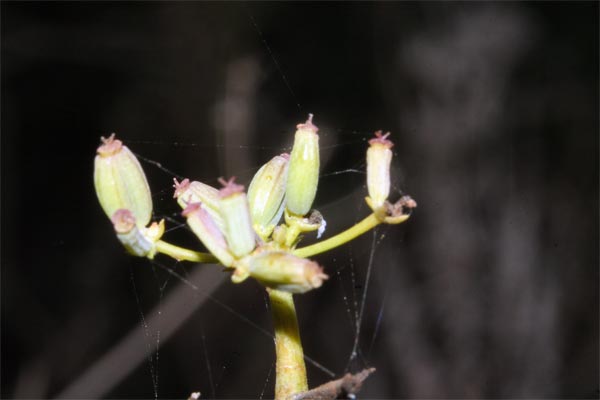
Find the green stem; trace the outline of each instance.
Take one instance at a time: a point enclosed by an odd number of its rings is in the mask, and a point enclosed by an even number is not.
[[[303,258],[308,257],[325,252],[342,245],[371,230],[382,222],[372,213],[364,219],[350,228],[326,240],[301,248],[293,250],[293,254]]]
[[[292,224],[288,226],[286,233],[286,237],[285,244],[287,247],[291,247],[294,243],[298,237],[301,232],[297,224]]]
[[[219,262],[212,254],[199,252],[184,248],[160,240],[155,243],[157,252],[162,253],[171,257],[179,261],[186,261],[206,263],[217,263]]]
[[[281,400],[288,399],[293,395],[308,390],[306,370],[296,314],[293,298],[291,293],[274,290],[269,290],[269,294],[275,334],[276,358],[276,371],[275,400]]]

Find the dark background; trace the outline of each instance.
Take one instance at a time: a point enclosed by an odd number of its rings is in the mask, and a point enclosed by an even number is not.
[[[354,299],[360,301],[374,236],[369,234],[346,247],[316,258],[333,277],[319,290],[296,298],[306,353],[338,375],[372,365],[379,369],[361,392],[364,398],[598,398],[598,241],[598,2],[416,3],[244,3],[78,2],[62,3],[2,2],[2,388],[2,398],[155,398],[184,398],[192,391],[201,390],[203,398],[252,398],[273,396],[274,375],[266,382],[274,357],[272,340],[240,316],[271,332],[263,291],[254,281],[234,287],[216,267],[178,264],[159,256],[155,263],[125,255],[97,202],[92,183],[93,159],[100,137],[115,131],[136,154],[158,163],[170,171],[215,185],[217,177],[235,175],[246,184],[261,163],[290,147],[294,126],[313,111],[323,144],[322,179],[315,205],[327,217],[329,235],[366,216],[364,174],[332,172],[364,168],[365,141],[375,129],[391,130],[395,152],[393,175],[396,189],[412,195],[420,206],[407,224],[378,229],[357,359],[348,362],[354,338]],[[155,217],[170,217],[169,228],[182,221],[170,193],[172,175],[152,163],[142,162],[155,194]],[[184,228],[166,234],[171,241],[197,246]],[[314,387],[331,377],[309,364],[309,380]],[[188,285],[167,272],[171,269],[188,280]]]

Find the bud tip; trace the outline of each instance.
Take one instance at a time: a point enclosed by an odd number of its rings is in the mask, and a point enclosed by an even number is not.
[[[237,193],[240,193],[244,191],[244,186],[235,183],[235,177],[231,177],[227,182],[224,178],[220,177],[218,180],[221,185],[224,187],[219,191],[219,195],[221,198],[225,198]]]
[[[186,217],[198,210],[201,209],[201,203],[197,202],[193,203],[188,203],[184,210],[182,212],[182,216]]]
[[[297,127],[298,130],[304,130],[311,131],[316,133],[318,131],[318,127],[317,126],[313,124],[312,120],[314,115],[312,113],[308,113],[308,118],[306,122],[302,124],[298,124]]]
[[[113,133],[107,138],[101,137],[102,144],[98,147],[97,152],[101,157],[107,157],[112,155],[120,151],[122,147],[122,142],[115,138],[115,133]]]
[[[174,183],[173,188],[175,189],[174,193],[173,198],[179,198],[186,191],[190,184],[190,180],[186,178],[182,181],[178,182],[176,178],[173,178]]]
[[[310,282],[310,286],[314,288],[318,288],[322,285],[323,281],[328,279],[330,277],[324,273],[322,268],[315,262],[311,262],[307,265],[306,272],[306,276],[309,282]]]
[[[117,233],[126,233],[130,231],[135,226],[136,222],[135,217],[131,211],[127,209],[120,209],[115,212],[111,218],[114,228]]]
[[[382,132],[384,131],[380,130],[375,132],[375,138],[370,139],[369,142],[370,145],[380,144],[390,148],[394,145],[393,144],[390,140],[386,139],[390,136],[390,132],[388,132],[384,134]]]

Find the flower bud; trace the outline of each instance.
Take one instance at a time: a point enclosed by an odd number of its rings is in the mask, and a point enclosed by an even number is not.
[[[102,207],[107,216],[111,218],[117,210],[124,209],[129,210],[135,218],[137,225],[141,227],[145,226],[149,223],[152,213],[152,201],[149,186],[142,168],[137,159],[129,149],[112,134],[108,139],[102,138],[103,143],[97,150],[97,155],[95,159],[94,181],[97,196]]]
[[[281,218],[284,208],[284,203],[289,155],[284,153],[283,155],[276,156],[267,163],[261,167],[255,175],[248,189],[248,200],[254,228],[264,241],[270,236],[274,228]]]
[[[174,177],[174,186],[175,190],[173,198],[176,198],[178,203],[182,209],[186,208],[188,204],[195,203],[202,203],[203,207],[209,214],[221,231],[223,231],[223,221],[220,214],[219,207],[219,190],[201,182],[195,181],[190,182],[190,179],[185,179],[180,183]]]
[[[256,234],[252,227],[251,219],[248,202],[243,186],[234,183],[234,177],[227,181],[220,179],[224,187],[219,191],[220,201],[219,206],[224,225],[224,232],[227,242],[230,251],[238,258],[246,255],[252,251],[256,244]]]
[[[225,267],[231,267],[235,259],[229,251],[225,238],[207,211],[201,203],[191,203],[183,210],[182,214],[187,220],[188,225],[194,233],[204,245]]]
[[[293,147],[290,157],[289,168],[286,191],[286,206],[289,211],[298,215],[305,215],[310,209],[315,198],[318,184],[319,174],[319,137],[317,133],[318,129],[312,122],[313,115],[309,114],[308,120],[303,124],[298,124]]]
[[[270,288],[295,293],[303,293],[321,286],[324,280],[328,279],[328,277],[317,263],[285,252],[276,252],[265,252],[251,257],[248,264],[248,273],[254,278],[264,285]]]
[[[156,252],[154,242],[149,238],[145,236],[143,230],[146,228],[140,227],[136,224],[136,219],[134,215],[130,210],[124,209],[118,209],[113,215],[111,219],[118,239],[119,239],[129,253],[136,256],[152,258]]]
[[[394,144],[387,139],[389,132],[384,135],[379,131],[374,134],[377,136],[369,141],[370,146],[367,152],[367,184],[369,196],[366,201],[373,211],[380,210],[389,196],[390,186],[390,167],[392,156],[391,148]]]

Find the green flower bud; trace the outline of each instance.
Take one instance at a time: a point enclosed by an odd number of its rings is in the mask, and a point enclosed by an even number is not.
[[[248,198],[254,229],[260,236],[264,240],[266,241],[281,218],[284,208],[284,199],[286,187],[287,172],[289,161],[289,154],[284,154],[276,156],[260,168],[253,178],[248,190]]]
[[[229,251],[225,238],[207,211],[201,203],[190,203],[184,210],[182,214],[187,220],[188,225],[192,231],[200,240],[209,251],[226,267],[231,267],[234,261],[234,257]]]
[[[127,147],[112,134],[108,139],[102,138],[103,143],[97,150],[97,155],[95,159],[94,181],[97,196],[102,207],[110,219],[118,209],[128,209],[134,216],[138,226],[142,227],[147,225],[150,221],[152,213],[152,200],[149,186],[142,168],[137,159]]]
[[[154,241],[152,240],[144,234],[145,228],[139,227],[136,223],[136,219],[134,215],[130,210],[124,209],[118,209],[113,215],[111,219],[118,239],[119,239],[129,253],[136,256],[152,258],[156,252],[155,249]]]
[[[298,215],[305,215],[310,209],[315,198],[318,184],[319,174],[319,137],[317,133],[318,129],[312,122],[313,115],[309,113],[309,117],[305,124],[298,124],[293,147],[290,157],[288,177],[286,191],[286,206],[289,211]]]
[[[256,244],[256,234],[252,227],[251,219],[248,202],[243,186],[234,183],[234,177],[227,181],[220,179],[220,181],[224,187],[219,191],[220,201],[219,206],[224,225],[224,232],[228,245],[230,251],[238,258],[246,255],[254,249]]]
[[[382,131],[377,131],[374,138],[369,141],[370,146],[367,152],[367,184],[369,196],[366,200],[371,209],[376,212],[380,212],[381,208],[389,196],[390,188],[390,168],[392,156],[391,148],[394,144],[387,139],[389,132],[382,136]]]
[[[175,190],[173,198],[176,198],[178,203],[182,209],[186,208],[188,204],[197,203],[202,203],[203,207],[209,214],[221,231],[223,231],[224,227],[219,208],[219,190],[201,182],[195,181],[190,182],[190,179],[185,179],[180,183],[174,177],[174,186]]]
[[[286,252],[276,252],[265,252],[251,257],[248,263],[248,273],[254,278],[264,285],[270,288],[295,293],[303,293],[321,286],[324,280],[328,279],[328,277],[317,263],[306,259],[295,256]]]

